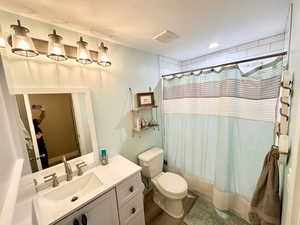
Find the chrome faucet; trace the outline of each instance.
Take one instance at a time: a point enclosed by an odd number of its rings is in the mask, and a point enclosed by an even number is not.
[[[64,155],[62,159],[64,164],[66,174],[67,176],[66,180],[69,181],[71,181],[73,177],[73,173],[72,169],[70,165],[67,161],[65,156]]]
[[[56,173],[51,173],[53,174],[50,174],[44,177],[45,181],[45,183],[51,181],[52,181],[52,187],[57,187],[59,184],[58,177],[57,179]]]
[[[88,165],[84,162],[79,162],[81,163],[76,164],[77,170],[77,175],[80,176],[83,174],[82,166],[83,167]]]

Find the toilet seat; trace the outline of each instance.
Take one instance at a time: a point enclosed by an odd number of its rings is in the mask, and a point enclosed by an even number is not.
[[[187,188],[188,190],[187,182],[180,176],[174,173],[168,172],[164,173],[162,173],[152,179],[152,181],[158,190],[165,196],[172,199],[180,199],[184,198],[187,194]]]

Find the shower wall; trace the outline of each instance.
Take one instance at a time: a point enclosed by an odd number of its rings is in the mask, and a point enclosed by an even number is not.
[[[159,56],[159,67],[160,71],[159,71],[161,75],[166,74],[174,73],[183,71],[182,70],[181,65],[181,61],[168,57],[163,56]]]
[[[257,40],[227,49],[219,51],[213,52],[213,53],[187,60],[182,61],[168,57],[163,56],[159,56],[159,61],[160,73],[161,75],[179,72],[198,68],[208,66],[215,65],[238,60],[266,55],[272,54],[284,51],[286,51],[288,47],[288,42],[287,33],[283,33]]]
[[[281,52],[287,49],[287,42],[288,38],[287,38],[285,33],[281,33],[276,35],[261,39],[233,47],[225,50],[217,51],[207,55],[201,56],[188,60],[182,61],[181,64],[182,71],[190,70],[213,65],[216,65],[229,62],[266,55],[272,54],[276,53]]]

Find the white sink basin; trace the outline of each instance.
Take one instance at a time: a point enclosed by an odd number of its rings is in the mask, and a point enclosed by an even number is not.
[[[77,177],[72,181],[63,183],[59,186],[49,191],[44,191],[38,194],[38,196],[34,200],[34,209],[36,216],[43,220],[50,221],[61,216],[60,214],[64,211],[71,211],[73,208],[86,201],[90,199],[88,198],[96,193],[103,184],[99,179],[94,173],[90,173],[78,178]]]
[[[96,175],[93,173],[91,173],[81,177],[73,182],[69,182],[62,186],[41,196],[44,200],[55,201],[57,204],[57,201],[65,201],[74,202],[84,196],[92,192],[98,188],[102,185],[103,185]]]

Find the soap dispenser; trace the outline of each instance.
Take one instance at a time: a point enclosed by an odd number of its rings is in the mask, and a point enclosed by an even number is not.
[[[108,160],[107,151],[106,149],[103,149],[99,151],[100,161],[102,165],[107,165],[108,164]]]

